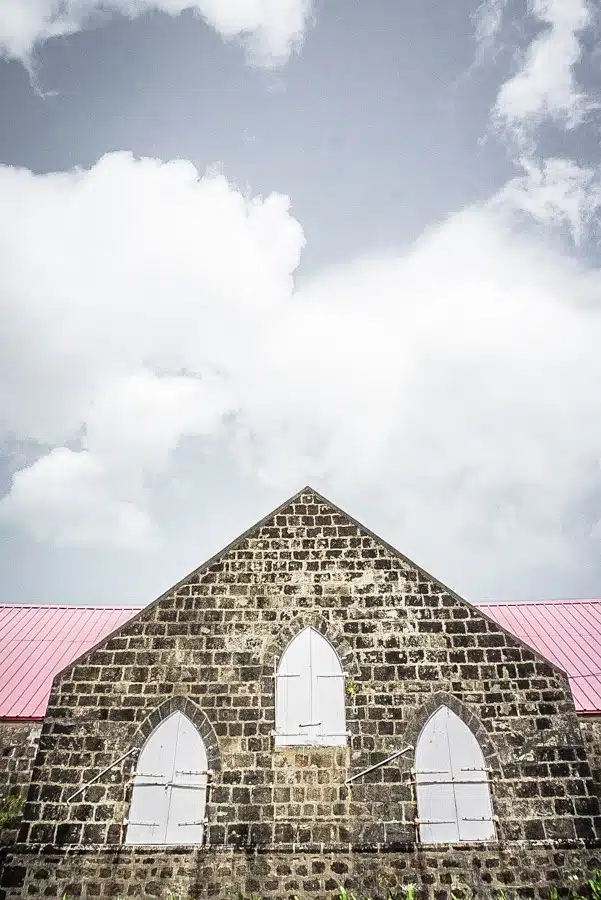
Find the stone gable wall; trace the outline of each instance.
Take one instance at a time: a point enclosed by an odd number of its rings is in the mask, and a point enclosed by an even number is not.
[[[333,843],[363,847],[414,841],[416,809],[411,781],[412,752],[347,787],[343,781],[415,740],[430,714],[445,702],[467,722],[480,741],[490,772],[499,839],[505,842],[532,840],[566,841],[597,838],[598,802],[566,676],[320,498],[307,491],[155,603],[56,680],[50,700],[19,840],[27,844],[120,844],[128,808],[135,752],[74,800],[69,796],[133,747],[139,749],[153,726],[175,709],[183,709],[202,731],[215,774],[208,798],[206,840],[209,847]],[[320,630],[337,650],[354,691],[347,693],[347,725],[351,734],[347,748],[273,748],[275,665],[288,641],[307,624]]]

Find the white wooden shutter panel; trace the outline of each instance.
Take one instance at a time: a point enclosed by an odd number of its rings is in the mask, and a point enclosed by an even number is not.
[[[166,836],[166,844],[201,844],[203,837],[206,805],[207,773],[208,766],[205,746],[197,730],[186,717],[178,713],[178,728],[174,767],[172,779]]]
[[[135,775],[126,836],[126,844],[164,844],[166,839],[169,798],[167,786],[172,774],[177,731],[177,721],[171,716],[161,723],[149,737],[140,754]]]
[[[485,761],[480,746],[470,729],[453,713],[449,709],[447,720],[448,737],[450,746],[460,841],[490,840],[495,838],[495,830],[489,784]]]
[[[337,654],[327,640],[315,630],[311,628],[312,716],[315,722],[314,738],[317,743],[330,746],[345,745],[347,741],[345,716],[344,675]]]
[[[276,675],[276,732],[275,741],[276,745],[305,745],[311,737],[311,713],[310,638],[309,629],[305,629],[296,636],[286,649],[281,659]]]
[[[442,707],[430,718],[423,730],[418,741],[415,760],[418,815],[420,822],[420,839],[425,843],[440,843],[455,842],[459,840],[457,817],[452,779],[452,768],[446,728],[446,708]]]

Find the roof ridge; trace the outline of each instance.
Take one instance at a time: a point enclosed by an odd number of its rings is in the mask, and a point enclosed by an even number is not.
[[[521,606],[536,606],[565,605],[590,604],[601,603],[601,598],[572,598],[570,599],[534,600],[516,601],[475,601],[474,604],[477,608],[492,606],[504,606],[513,608]]]
[[[8,603],[0,602],[0,609],[4,608],[25,609],[62,609],[85,610],[118,610],[143,609],[145,604],[124,604],[120,605],[100,604],[84,604],[80,605],[74,604],[63,604],[57,603],[41,604],[19,603]]]

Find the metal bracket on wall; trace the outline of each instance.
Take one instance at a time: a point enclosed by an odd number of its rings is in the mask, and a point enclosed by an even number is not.
[[[77,790],[66,799],[68,803],[101,778],[105,774],[133,753],[137,751],[138,748],[132,748],[104,769],[96,776]]]
[[[348,784],[361,777],[383,766],[399,757],[405,753],[413,749],[413,745],[409,745],[401,750],[396,752],[380,762],[368,768],[345,780],[344,784]]]

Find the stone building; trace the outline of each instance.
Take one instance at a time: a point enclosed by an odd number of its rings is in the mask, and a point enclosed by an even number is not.
[[[595,777],[596,725],[589,721],[583,733],[566,673],[478,608],[470,605],[308,487],[69,665],[53,681],[17,842],[5,848],[2,897],[157,897],[234,898],[239,894],[275,898],[332,896],[341,884],[361,898],[402,894],[403,884],[416,883],[423,898],[520,896],[546,898],[572,874],[580,882],[601,863],[601,823]]]
[[[27,793],[53,678],[64,667],[97,644],[103,638],[131,618],[141,607],[92,607],[34,606],[15,604],[0,604],[0,824],[0,846],[13,843],[17,837],[22,801]]]

